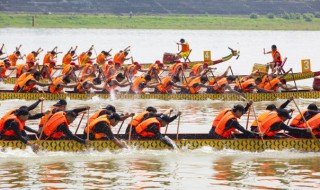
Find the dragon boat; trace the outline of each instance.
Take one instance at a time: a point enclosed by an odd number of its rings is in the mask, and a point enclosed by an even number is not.
[[[233,101],[240,101],[244,98],[249,99],[255,101],[273,101],[279,99],[287,99],[294,95],[295,98],[310,99],[315,99],[320,98],[320,91],[310,91],[306,90],[292,91],[284,91],[280,93],[245,93],[244,97],[236,94],[226,93],[216,94],[218,93],[210,94],[156,94],[152,93],[146,94],[128,94],[124,92],[119,93],[114,95],[107,94],[100,92],[95,92],[91,94],[86,94],[76,93],[69,91],[65,94],[61,94],[41,93],[43,92],[35,93],[20,93],[14,92],[10,90],[0,90],[0,100],[14,99],[37,100],[43,96],[46,100],[55,100],[64,99],[68,98],[72,100],[88,100],[97,97],[103,99],[128,99],[132,100],[137,99],[147,99],[170,100],[192,100],[196,101],[205,100],[210,100]]]
[[[232,139],[211,139],[207,138],[207,134],[180,134],[178,140],[174,140],[179,149],[191,149],[189,150],[198,149],[204,147],[210,147],[217,150],[230,149],[234,150],[255,152],[269,150],[282,150],[289,149],[306,152],[320,152],[319,142],[320,138],[316,140],[312,139],[300,138],[266,139],[263,140],[259,139],[246,139],[242,138]],[[84,145],[72,140],[39,140],[40,150],[53,151],[76,152],[86,151],[87,147]],[[129,142],[127,141],[129,147],[136,149],[145,149],[156,150],[171,149],[159,140],[140,140],[134,139]],[[90,140],[90,150],[102,151],[109,150],[111,151],[119,149],[112,141],[105,139],[101,140]],[[25,149],[26,145],[18,140],[0,140],[0,146],[4,149],[10,148],[15,149]],[[167,136],[172,139],[176,139],[176,134],[168,134]],[[128,139],[128,135],[118,135],[119,138],[124,139]],[[31,143],[36,143],[36,140],[30,140]]]

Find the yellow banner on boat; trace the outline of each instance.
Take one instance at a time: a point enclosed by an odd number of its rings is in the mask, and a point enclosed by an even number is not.
[[[268,73],[269,67],[269,65],[263,64],[261,64],[255,63],[253,67],[252,72],[253,72],[259,69],[260,72],[263,73]]]
[[[301,62],[302,69],[302,73],[312,72],[311,71],[311,63],[310,59],[302,59]]]
[[[204,61],[204,62],[208,62],[211,61],[211,51],[203,51]]]

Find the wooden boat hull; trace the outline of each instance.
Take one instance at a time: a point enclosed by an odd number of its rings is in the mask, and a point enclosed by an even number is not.
[[[228,149],[243,151],[248,151],[252,152],[268,150],[277,150],[294,149],[299,151],[310,152],[319,152],[320,150],[315,140],[309,139],[271,139],[262,141],[261,139],[234,139],[226,140],[204,139],[180,139],[182,140],[175,141],[178,147],[184,149],[198,149],[204,147],[210,147],[217,150]],[[49,140],[45,141],[40,141],[41,149],[43,150],[54,151],[77,152],[86,150],[85,146],[75,141],[69,140],[57,140],[55,141]],[[138,149],[142,149],[159,150],[168,149],[170,148],[159,140],[132,140],[129,146]],[[112,141],[108,140],[96,140],[94,141],[90,141],[90,148],[97,151],[114,150],[120,149]],[[5,149],[7,148],[18,149],[25,149],[27,146],[20,141],[15,140],[13,141],[0,141],[0,145]]]
[[[223,94],[118,94],[112,97],[118,99],[128,99],[132,100],[137,99],[148,99],[171,100],[192,100],[196,101],[205,100],[212,100],[235,101],[240,101],[244,98],[238,95],[225,93]],[[86,100],[91,99],[94,97],[98,97],[102,99],[107,99],[111,98],[110,94],[104,94],[100,93],[94,94],[83,94],[75,93],[61,94],[39,93],[17,93],[10,91],[1,91],[0,96],[0,100],[14,99],[37,100],[43,96],[46,100],[56,100],[69,98],[72,100]],[[288,92],[276,93],[246,93],[245,95],[246,99],[249,99],[255,101],[273,101],[279,99],[287,99],[294,95],[295,98],[310,99],[315,99],[320,98],[320,91],[300,91],[298,92],[292,91]]]

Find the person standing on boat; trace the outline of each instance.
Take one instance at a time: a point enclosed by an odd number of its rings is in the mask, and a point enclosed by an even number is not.
[[[181,42],[176,44],[179,46],[181,46],[181,51],[176,54],[181,58],[184,58],[189,56],[190,54],[190,48],[189,43],[184,40],[186,39],[181,38],[179,42]]]
[[[0,125],[0,133],[2,137],[0,138],[3,140],[19,140],[28,146],[32,146],[30,147],[35,151],[39,148],[37,144],[32,144],[28,141],[28,137],[25,131],[25,130],[29,132],[37,134],[37,131],[34,130],[27,126],[25,126],[25,123],[28,119],[29,115],[29,111],[26,109],[19,109],[13,114],[7,117],[3,120],[1,120]]]
[[[161,127],[164,127],[169,123],[173,121],[179,116],[181,115],[181,114],[180,110],[175,116],[169,117],[168,115],[164,114],[163,114],[159,117],[154,117],[147,119],[142,122],[135,128],[135,132],[137,135],[139,139],[156,139],[161,141],[169,146],[169,147],[174,148],[174,145],[168,140],[166,136],[162,135],[160,131]]]
[[[283,137],[279,134],[276,134],[282,130],[288,131],[291,132],[295,132],[302,133],[309,132],[309,129],[303,128],[300,129],[300,128],[291,127],[287,125],[284,123],[287,119],[291,119],[292,117],[289,115],[290,111],[285,109],[278,109],[274,112],[270,112],[259,125],[258,128],[257,128],[261,135],[265,136],[266,137],[277,137],[275,138]]]
[[[87,144],[89,143],[85,140],[80,138],[72,133],[69,128],[69,125],[76,119],[77,115],[75,112],[71,111],[65,111],[67,112],[62,111],[58,111],[51,116],[46,123],[46,124],[43,129],[44,137],[44,139],[61,140],[74,140],[82,144]]]
[[[225,114],[232,111],[232,108],[227,108],[223,110],[219,112],[219,113],[215,118],[213,121],[212,126],[209,132],[209,136],[210,138],[214,138],[214,134],[216,127],[222,118]],[[253,101],[249,101],[244,109],[245,114],[246,113],[250,107],[252,105]]]
[[[264,50],[264,54],[271,54],[273,59],[272,61],[268,63],[270,66],[272,71],[274,71],[276,67],[281,66],[282,62],[282,57],[279,51],[278,50],[276,45],[272,45],[271,47],[271,51],[265,52],[265,48]]]
[[[278,109],[285,109],[288,104],[295,98],[293,97],[289,97],[291,98],[285,101],[287,102],[285,102],[278,108],[274,105],[276,104],[270,104],[267,106],[265,111],[257,117],[258,122],[261,123],[266,117],[269,113],[274,112]],[[256,120],[255,119],[251,125],[251,131],[257,132],[258,130],[258,125]],[[291,110],[292,112],[295,110]]]
[[[62,66],[64,67],[68,65],[70,65],[71,62],[76,61],[78,57],[75,53],[77,49],[77,45],[74,50],[72,47],[71,47],[69,51],[63,56],[62,62]]]
[[[41,83],[39,82],[40,78],[40,74],[41,75],[39,71],[37,71],[32,74],[26,75],[28,76],[21,75],[18,79],[16,85],[15,83],[14,90],[16,92],[37,92],[39,91],[37,87],[34,86],[37,85],[44,87],[44,86],[48,86],[52,83],[47,84]],[[25,77],[21,80],[18,80],[20,79],[20,77]]]
[[[97,140],[102,138],[106,136],[109,140],[113,141],[116,145],[122,148],[127,148],[127,147],[124,143],[120,142],[117,138],[115,138],[113,133],[112,131],[112,127],[116,126],[121,119],[121,117],[116,113],[112,113],[109,115],[103,115],[95,119],[91,122],[89,124],[84,130],[84,135],[86,138],[88,132],[89,134],[89,139],[92,140]],[[134,114],[130,115],[128,116],[133,116]]]
[[[218,123],[216,127],[214,132],[213,132],[211,137],[217,139],[223,139],[232,138],[233,133],[236,129],[242,132],[247,137],[256,137],[259,135],[255,133],[247,130],[242,126],[239,124],[238,120],[245,112],[245,108],[241,105],[235,105],[232,109],[232,110],[225,113]]]

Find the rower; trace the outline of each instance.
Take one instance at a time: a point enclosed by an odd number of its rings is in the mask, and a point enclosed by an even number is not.
[[[77,56],[75,53],[77,49],[77,45],[74,50],[72,47],[71,47],[67,53],[63,56],[62,62],[62,66],[65,67],[67,65],[72,64],[70,63],[76,61],[78,57]]]
[[[100,88],[98,86],[98,90],[99,89],[106,93],[110,93],[109,94],[113,92],[115,93],[119,92],[114,88],[120,87],[124,87],[128,86],[132,84],[131,82],[125,83],[123,83],[125,76],[121,73],[117,73],[119,74],[110,77],[106,80],[104,86]]]
[[[125,132],[125,134],[129,134],[130,128],[131,127],[132,129],[132,132],[134,132],[136,127],[143,121],[149,118],[154,117],[159,117],[163,114],[157,114],[157,109],[151,106],[150,106],[146,108],[146,110],[140,113],[133,118],[131,122],[129,122]],[[136,133],[132,133],[133,135]],[[132,127],[130,126],[132,125]]]
[[[211,137],[218,139],[224,139],[231,138],[232,136],[232,134],[236,129],[240,131],[246,135],[246,137],[256,137],[259,135],[255,133],[247,130],[242,126],[239,124],[238,120],[245,112],[245,108],[241,105],[237,105],[233,107],[232,110],[227,112],[220,120],[216,127],[214,132],[210,135],[212,135]]]
[[[306,110],[304,110],[301,112],[304,117],[306,120],[307,121],[309,120],[319,113],[319,109],[317,105],[312,103],[313,104],[309,104]],[[299,114],[293,118],[290,124],[290,126],[295,127],[301,128],[304,123],[305,123],[301,115],[301,114]]]
[[[143,94],[144,93],[143,90],[145,88],[154,88],[160,84],[157,83],[152,85],[148,85],[148,82],[152,81],[151,80],[151,76],[147,74],[148,75],[137,77],[132,84],[129,90],[129,93]]]
[[[168,75],[171,76],[180,76],[184,70],[185,69],[189,68],[188,67],[188,65],[186,64],[181,63],[181,61],[179,60],[177,60],[176,63],[171,66],[170,65],[170,69]]]
[[[100,52],[96,59],[96,63],[101,66],[106,64],[106,62],[108,58],[108,56],[112,56],[111,55],[110,53],[105,51],[101,51],[101,54]]]
[[[169,123],[173,121],[179,116],[181,115],[181,114],[180,110],[177,114],[171,117],[165,114],[163,114],[159,117],[154,117],[147,119],[139,124],[135,129],[135,132],[139,139],[156,139],[161,141],[169,146],[169,147],[174,148],[173,144],[163,135],[162,135],[160,131],[161,127],[164,127]]]
[[[131,56],[130,58],[126,58],[128,54],[128,51],[123,51],[125,52],[121,52],[113,61],[116,63],[120,63],[120,66],[123,65],[125,61],[131,59]]]
[[[205,75],[211,68],[208,67],[208,63],[206,62],[202,63],[199,63],[194,65],[191,69],[189,76],[196,76],[196,77]]]
[[[277,92],[281,92],[280,87],[288,91],[294,89],[296,89],[295,85],[294,87],[287,87],[286,83],[286,79],[285,81],[284,76],[288,74],[291,70],[292,72],[292,68],[290,68],[290,70],[283,75],[281,76],[276,77],[275,75],[274,75],[272,80],[270,82],[266,83],[266,85],[264,87],[265,90],[273,90]]]
[[[271,104],[267,106],[265,111],[257,117],[258,122],[261,123],[266,117],[269,113],[274,112],[278,109],[285,109],[288,104],[294,99],[294,97],[290,97],[290,99],[289,99],[285,102],[278,108],[273,104]],[[251,125],[251,131],[257,132],[258,130],[258,125],[256,120],[255,119]],[[292,113],[294,110],[291,109]]]
[[[116,113],[116,108],[112,105],[107,105],[106,107],[99,110],[92,115],[89,119],[88,123],[90,123],[94,120],[103,115],[111,115],[112,113]]]
[[[282,62],[282,57],[280,53],[277,49],[277,46],[276,45],[272,45],[271,47],[271,51],[265,52],[265,51],[264,49],[264,54],[271,54],[273,59],[272,61],[268,63],[271,67],[271,70],[274,71],[275,71],[275,68],[279,66],[281,66]]]
[[[11,62],[7,59],[5,60],[3,61],[5,62],[0,62],[0,78],[3,79],[7,78],[9,76],[6,76],[6,72],[8,68],[9,69],[11,65]]]
[[[207,93],[223,93],[227,90],[232,93],[239,94],[237,95],[242,95],[242,94],[232,89],[230,85],[232,83],[235,81],[235,77],[233,76],[229,76],[226,78],[227,77],[223,77],[215,83],[212,87],[207,89]]]
[[[123,50],[121,50],[117,53],[114,55],[113,62],[117,62],[119,58],[120,55],[124,52],[129,52],[130,50],[130,46],[127,47]]]
[[[78,65],[81,67],[85,65],[90,59],[92,61],[96,58],[91,58],[92,54],[91,50],[93,49],[93,44],[89,49],[88,51],[84,52],[81,53],[78,58]]]
[[[30,147],[35,151],[39,148],[37,144],[32,144],[28,141],[28,137],[25,131],[25,130],[29,132],[37,134],[37,131],[34,130],[27,126],[25,126],[25,123],[28,119],[29,115],[29,111],[25,109],[20,109],[14,114],[10,115],[2,120],[0,127],[1,139],[4,140],[19,140],[28,146],[32,146]]]
[[[44,86],[48,86],[52,83],[47,84],[41,83],[39,82],[40,78],[40,73],[41,72],[37,71],[35,73],[27,75],[27,76],[22,75],[19,77],[17,82],[14,87],[14,91],[17,92],[37,92],[39,91],[37,87],[34,86],[37,85],[44,87]],[[25,77],[21,80],[18,80],[22,77]]]
[[[67,76],[73,80],[76,81],[78,80],[77,77],[74,72],[80,69],[80,67],[79,66],[74,63],[76,62],[71,62],[70,64],[66,65],[63,69],[61,74],[65,76]]]
[[[44,132],[44,139],[49,139],[56,140],[60,139],[63,140],[67,140],[71,139],[76,141],[82,144],[86,144],[90,143],[86,140],[80,138],[72,133],[69,128],[69,125],[76,119],[77,115],[75,112],[71,111],[65,111],[67,112],[62,111],[58,111],[51,116],[44,127],[43,134]]]
[[[304,122],[301,126],[300,124],[300,128],[307,128],[309,125],[310,127],[311,128],[313,133],[316,137],[316,138],[320,138],[320,114],[318,111],[318,113],[311,118],[312,119],[307,120],[308,125],[305,123]],[[311,137],[310,134],[302,134],[302,138],[309,138]]]
[[[67,76],[60,76],[62,77],[53,78],[52,81],[53,84],[51,85],[49,85],[48,90],[51,94],[56,94],[63,93],[64,88],[73,88],[77,86],[77,84],[72,84],[68,85],[71,81],[69,77]]]
[[[130,79],[132,79],[138,72],[138,71],[142,72],[146,72],[148,70],[143,70],[141,65],[137,62],[132,62],[134,63],[125,68],[124,74],[125,76],[126,77]]]
[[[163,94],[170,93],[171,95],[172,91],[172,88],[175,87],[182,89],[186,88],[185,87],[185,86],[178,85],[175,83],[180,82],[180,81],[179,77],[175,76],[168,76],[160,80],[162,84],[161,84],[155,87],[154,93],[159,93]]]
[[[4,44],[3,43],[0,49],[0,56],[1,56],[4,55],[3,48],[4,48]],[[1,60],[7,59],[7,56],[3,57],[2,58],[0,57],[0,61]]]
[[[19,64],[16,71],[16,76],[17,78],[21,76],[22,74],[26,72],[29,72],[33,69],[37,69],[33,66],[35,65],[34,62],[30,61],[30,62],[25,63],[27,64]]]
[[[165,71],[169,71],[169,69],[165,69],[164,66],[164,64],[159,61],[161,60],[156,60],[155,63],[154,63],[149,66],[147,74],[148,74],[152,77],[150,78],[155,78],[160,75],[160,71],[162,70]]]
[[[262,81],[262,79],[258,77],[259,78],[253,79],[249,79],[244,81],[240,83],[239,82],[234,86],[234,90],[235,90],[241,93],[245,92],[246,93],[252,93],[254,89],[261,92],[273,92],[273,90],[267,90],[263,88],[260,88],[259,85]]]
[[[213,87],[209,85],[205,85],[208,81],[208,77],[206,76],[200,76],[202,77],[197,77],[191,80],[190,83],[188,83],[186,82],[184,87],[185,88],[181,89],[181,93],[186,93],[195,94],[199,93],[199,92],[202,87],[205,88],[209,88]]]
[[[216,127],[222,118],[227,113],[232,111],[232,108],[227,108],[223,110],[219,112],[219,113],[215,118],[213,121],[212,126],[209,132],[209,138],[214,138],[214,134]],[[246,113],[250,107],[252,105],[253,101],[249,101],[244,109],[245,114]]]
[[[309,132],[309,129],[303,128],[297,128],[288,126],[284,123],[287,119],[291,119],[292,117],[288,114],[291,112],[285,109],[279,109],[275,111],[277,112],[270,112],[259,125],[258,130],[263,136],[268,138],[271,137],[277,137],[275,138],[283,137],[279,134],[276,134],[280,131],[283,130],[291,132],[304,133]]]
[[[15,51],[14,53],[8,56],[8,60],[11,62],[11,66],[16,66],[17,60],[19,59],[23,59],[23,57],[21,55],[20,51]]]
[[[63,52],[58,52],[57,54],[56,50],[57,52],[57,45],[52,51],[48,51],[45,55],[43,61],[43,65],[47,64],[45,63],[49,64],[54,61],[55,61],[54,59],[56,58],[58,53],[62,53]]]
[[[121,142],[116,138],[115,138],[113,133],[112,131],[112,127],[116,126],[121,119],[119,115],[117,113],[113,113],[109,115],[103,115],[95,119],[91,122],[90,121],[89,126],[85,127],[84,132],[84,136],[87,136],[87,133],[89,133],[89,139],[92,140],[97,140],[102,138],[106,136],[109,140],[113,141],[115,144],[121,148],[127,148],[126,144],[125,144]]]
[[[51,63],[45,63],[42,68],[41,70],[41,74],[44,79],[50,79],[54,68],[56,66],[56,62],[54,61],[49,62]]]
[[[180,44],[181,48],[181,51],[176,54],[181,58],[189,59],[188,58],[189,56],[191,51],[190,48],[189,43],[184,40],[186,39],[181,38],[180,41],[180,43],[177,43],[178,47]],[[190,60],[189,61],[190,63]]]
[[[96,71],[92,61],[90,60],[89,59],[82,69],[81,74],[79,78],[80,81],[82,81],[89,77],[93,77],[91,76],[95,75],[95,73]],[[97,65],[96,63],[95,65]]]
[[[37,51],[33,51],[27,55],[26,60],[27,64],[29,62],[35,62],[39,59],[37,57],[39,54],[40,53],[43,51],[40,47]]]
[[[89,93],[91,92],[91,88],[95,89],[96,90],[100,90],[100,88],[95,85],[100,85],[101,83],[101,79],[99,77],[95,78],[91,77],[89,77],[87,78],[83,81],[77,84],[78,85],[74,88],[74,92],[81,93]]]

